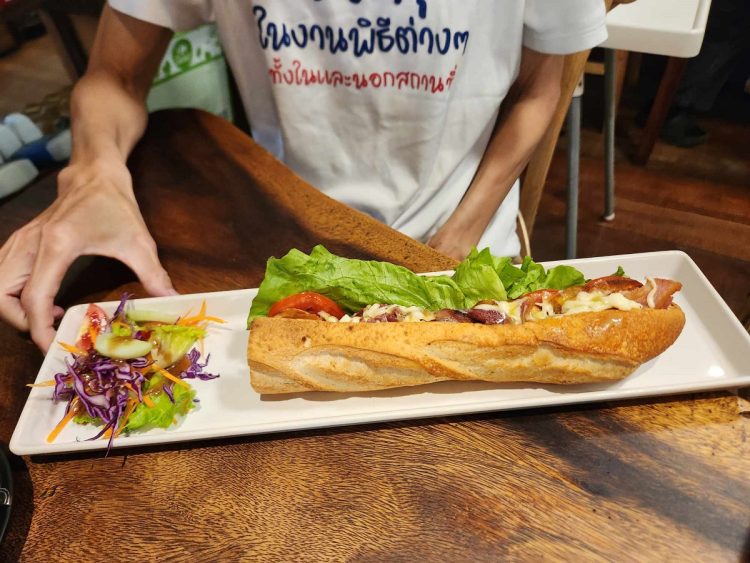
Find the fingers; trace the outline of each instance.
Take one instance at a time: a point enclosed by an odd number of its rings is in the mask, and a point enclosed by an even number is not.
[[[32,270],[38,246],[38,229],[26,227],[14,233],[0,249],[0,319],[21,331],[25,331],[29,329],[27,317],[19,299],[22,290]]]
[[[52,232],[48,229],[43,235],[31,274],[21,294],[21,305],[26,312],[28,323],[32,338],[42,351],[46,352],[53,340],[56,332],[53,326],[56,314],[60,312],[60,307],[55,308],[53,302],[65,274],[77,255],[69,250],[70,246],[62,232]]]
[[[45,352],[54,340],[56,332],[53,326],[55,320],[60,318],[65,313],[61,307],[54,305],[54,299],[66,272],[79,254],[70,250],[74,245],[69,242],[61,228],[48,227],[43,235],[38,254],[29,275],[19,284],[17,289],[21,294],[20,301],[7,295],[0,296],[0,313],[6,321],[22,330],[30,330],[33,341]],[[169,276],[159,262],[155,245],[150,237],[144,237],[144,242],[140,244],[132,244],[126,254],[112,256],[121,260],[134,271],[149,294],[157,296],[176,295]]]
[[[128,253],[117,257],[133,270],[148,293],[154,296],[164,296],[177,295],[178,293],[174,288],[168,274],[161,264],[158,257],[155,243],[149,235],[145,235],[136,243],[131,246]]]
[[[33,262],[29,259],[26,264],[21,263],[22,259],[14,259],[10,252],[10,248],[15,245],[12,238],[0,251],[0,319],[19,330],[24,331],[29,330],[26,315],[19,301],[20,292],[30,272]]]
[[[20,331],[27,331],[29,327],[27,317],[17,297],[9,295],[0,295],[0,319]]]

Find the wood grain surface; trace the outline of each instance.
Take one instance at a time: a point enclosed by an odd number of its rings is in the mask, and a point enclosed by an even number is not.
[[[736,397],[726,392],[578,407],[448,418],[230,439],[113,452],[12,459],[16,493],[8,536],[0,547],[0,561],[226,561],[489,561],[522,559],[649,560],[738,560],[750,556],[750,449],[747,438],[750,422],[738,414]],[[306,251],[319,242],[346,256],[388,259],[422,271],[451,267],[449,259],[327,198],[305,184],[230,125],[205,113],[182,111],[157,114],[131,162],[138,197],[165,264],[182,293],[257,286],[267,258],[297,246]],[[8,442],[42,358],[26,337],[0,326],[0,444]],[[115,297],[127,286],[142,295],[127,269],[106,259],[80,260],[60,296],[63,304]],[[44,208],[54,195],[54,177],[49,177],[0,205],[0,239]]]

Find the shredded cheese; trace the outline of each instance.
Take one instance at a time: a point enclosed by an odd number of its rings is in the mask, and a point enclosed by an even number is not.
[[[591,293],[585,292],[581,292],[573,299],[565,301],[562,305],[562,315],[585,312],[596,312],[609,309],[617,309],[623,311],[628,311],[641,308],[640,304],[626,298],[621,293],[614,293],[607,295],[596,291]]]
[[[647,283],[651,284],[652,288],[648,294],[646,300],[649,308],[655,308],[655,296],[657,289],[657,285],[655,281],[650,277],[646,277]]]

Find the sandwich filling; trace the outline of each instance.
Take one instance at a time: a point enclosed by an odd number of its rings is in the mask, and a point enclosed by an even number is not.
[[[532,292],[513,300],[482,300],[469,309],[441,309],[434,311],[422,307],[375,303],[367,306],[352,314],[345,314],[335,302],[318,294],[307,292],[286,298],[275,305],[270,316],[349,323],[398,322],[450,322],[492,324],[518,324],[571,314],[609,310],[629,311],[642,308],[665,309],[671,305],[673,294],[681,288],[681,283],[670,280],[647,278],[646,283],[619,276],[609,276],[592,280],[585,284],[561,290],[545,289]],[[322,299],[331,302],[321,307]]]

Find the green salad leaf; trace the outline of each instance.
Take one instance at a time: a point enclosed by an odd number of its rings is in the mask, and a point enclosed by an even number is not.
[[[585,283],[585,279],[582,273],[571,266],[559,265],[546,272],[543,266],[534,262],[531,258],[527,256],[519,270],[525,274],[513,282],[508,291],[508,298],[515,299],[527,293],[543,289],[564,289],[568,287]]]
[[[353,313],[370,304],[381,303],[423,307],[430,310],[472,308],[478,301],[487,299],[500,300],[514,299],[529,292],[544,288],[561,289],[585,283],[584,274],[570,266],[561,265],[548,270],[527,257],[520,268],[513,265],[511,258],[493,256],[488,249],[471,251],[465,260],[458,265],[453,276],[419,276],[406,268],[385,262],[348,259],[333,255],[319,244],[308,255],[298,250],[291,250],[285,257],[269,259],[265,277],[251,306],[248,324],[256,317],[266,315],[274,303],[288,296],[305,291],[311,291],[323,294],[337,302],[347,313]]]
[[[73,417],[73,421],[78,424],[92,424],[99,425],[104,424],[100,418],[94,418],[88,415],[88,414],[84,412]]]
[[[151,340],[156,343],[156,349],[152,352],[156,365],[163,368],[171,365],[186,355],[198,339],[204,338],[206,333],[205,329],[191,326],[171,325],[160,325],[151,328]]]
[[[194,406],[193,400],[196,394],[194,389],[189,389],[181,385],[173,385],[174,404],[163,391],[150,396],[155,407],[148,407],[144,402],[138,405],[129,418],[125,430],[130,431],[146,427],[154,427],[167,428],[171,426],[177,415],[185,416]],[[80,424],[90,424],[99,425],[103,424],[100,418],[93,418],[84,412],[73,417],[74,422]],[[155,373],[143,386],[143,392],[156,385],[163,385],[164,377]]]
[[[493,256],[487,248],[480,252],[473,249],[464,261],[457,266],[453,278],[462,289],[466,300],[477,302],[488,295],[494,295],[493,299],[502,300],[507,300],[507,288],[521,275],[518,269],[513,266],[510,258],[505,257],[501,258]]]
[[[266,275],[252,304],[249,319],[266,315],[275,302],[285,297],[304,291],[311,291],[323,294],[335,301],[346,311],[350,313],[357,311],[367,304],[385,303],[428,308],[461,307],[465,300],[463,292],[449,276],[426,277],[417,275],[406,268],[385,262],[348,259],[333,255],[320,244],[307,255],[298,250],[293,250],[281,259],[271,258],[267,264]]]
[[[149,407],[144,402],[137,406],[129,418],[125,430],[130,431],[145,427],[154,427],[167,428],[171,426],[177,415],[185,416],[194,406],[193,400],[196,393],[194,389],[185,387],[181,385],[173,385],[173,392],[174,404],[163,391],[151,396],[155,407]],[[144,386],[145,391],[154,386],[163,384],[164,380],[163,376],[155,373]]]

